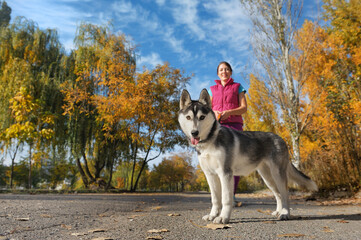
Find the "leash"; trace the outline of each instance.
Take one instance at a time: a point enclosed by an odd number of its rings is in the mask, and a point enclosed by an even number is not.
[[[220,121],[221,118],[221,114],[218,114],[218,116],[216,118],[219,123],[220,123],[221,119]]]

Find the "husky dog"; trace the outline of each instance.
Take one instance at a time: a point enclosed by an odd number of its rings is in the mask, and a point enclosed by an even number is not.
[[[272,191],[275,196],[277,204],[276,211],[272,213],[281,220],[285,220],[289,219],[290,215],[287,184],[289,180],[312,191],[317,191],[317,185],[311,179],[295,168],[289,160],[289,155],[287,146],[284,140],[280,137],[272,133],[266,132],[243,132],[224,127],[219,124],[213,111],[210,97],[207,90],[203,88],[198,101],[191,100],[190,94],[184,89],[180,99],[180,108],[178,120],[182,129],[189,141],[190,145],[196,149],[200,165],[205,175],[210,188],[211,194],[212,207],[209,215],[204,215],[203,220],[226,224],[230,220],[233,203],[233,175],[239,175],[246,176],[255,170],[261,175],[266,184]]]

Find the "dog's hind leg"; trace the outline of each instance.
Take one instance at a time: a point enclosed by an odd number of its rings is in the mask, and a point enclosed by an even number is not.
[[[288,200],[287,179],[285,175],[283,179],[281,176],[280,171],[276,166],[272,166],[274,172],[271,172],[271,170],[269,166],[264,163],[263,163],[257,169],[263,179],[265,183],[268,187],[273,193],[275,197],[277,205],[276,211],[275,211],[271,214],[278,217],[277,218],[281,220],[285,220],[289,218],[289,207]]]
[[[217,175],[213,174],[209,174],[205,173],[206,178],[209,186],[210,187],[211,195],[212,208],[210,214],[203,216],[202,220],[209,221],[213,221],[220,213],[222,204],[221,185],[220,181]]]
[[[271,172],[274,180],[275,180],[280,197],[280,201],[281,205],[280,207],[278,206],[277,208],[278,214],[277,216],[279,220],[288,220],[290,217],[289,201],[288,192],[287,179],[287,175],[286,171],[282,171],[282,170],[278,168]]]

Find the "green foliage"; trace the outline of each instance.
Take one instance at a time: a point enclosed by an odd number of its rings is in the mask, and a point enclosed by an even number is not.
[[[1,4],[0,13],[0,29],[1,27],[5,27],[9,24],[11,17],[11,8],[7,5],[6,1],[1,1],[0,4]]]
[[[3,187],[7,185],[7,181],[6,183],[7,178],[6,175],[7,168],[4,164],[2,159],[0,162],[0,187]]]

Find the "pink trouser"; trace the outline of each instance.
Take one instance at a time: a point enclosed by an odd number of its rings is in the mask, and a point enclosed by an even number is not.
[[[234,130],[243,131],[243,124],[241,123],[221,123],[222,126],[234,129]],[[240,180],[240,176],[234,176],[234,194],[236,193],[237,187]]]

